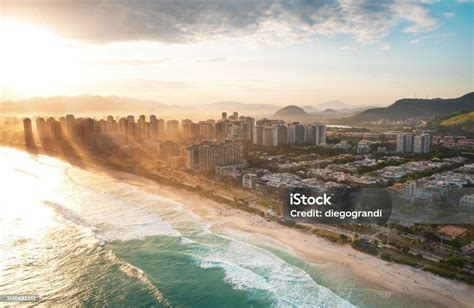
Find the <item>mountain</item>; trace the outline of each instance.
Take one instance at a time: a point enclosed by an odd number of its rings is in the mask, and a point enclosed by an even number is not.
[[[314,107],[320,110],[331,109],[350,109],[354,107],[343,102],[336,100],[333,101],[331,101],[320,103]]]
[[[154,101],[139,100],[127,97],[107,96],[99,96],[87,94],[76,96],[59,96],[43,98],[44,97],[36,97],[14,102],[10,101],[0,102],[0,114],[7,114],[34,115],[64,115],[70,113],[81,115],[84,114],[94,115],[99,114],[103,115],[121,113],[132,113],[141,112],[148,113],[155,112],[161,109],[169,108],[170,106]]]
[[[86,94],[75,96],[37,97],[16,101],[8,101],[0,102],[0,115],[6,115],[29,116],[63,116],[70,113],[79,116],[127,115],[154,114],[160,117],[172,117],[187,118],[201,121],[203,117],[220,117],[221,112],[231,112],[236,111],[242,114],[256,116],[263,116],[273,114],[279,107],[268,104],[248,104],[231,101],[218,102],[208,104],[187,106],[183,105],[168,105],[157,101],[149,100],[143,100],[125,97],[111,96],[103,96]]]
[[[411,99],[407,98],[396,101],[395,103],[387,107],[381,108],[375,108],[366,110],[351,117],[345,119],[345,121],[352,123],[359,123],[376,121],[381,119],[394,121],[415,118],[426,119],[435,116],[442,116],[451,114],[456,112],[469,111],[474,110],[474,92],[472,92],[457,98],[445,99],[438,98],[432,99]]]
[[[219,112],[224,112],[222,111],[231,112],[236,111],[241,114],[254,115],[273,114],[279,107],[274,105],[268,104],[250,104],[232,101],[224,101],[220,102],[212,103],[197,106],[199,109],[212,110]]]
[[[300,116],[304,117],[309,115],[308,114],[303,108],[293,105],[290,105],[276,111],[275,114],[275,116],[284,117],[296,117]]]
[[[307,113],[317,115],[337,115],[341,116],[343,115],[348,116],[368,109],[375,108],[380,108],[377,106],[353,106],[342,102],[337,100],[331,101],[321,103],[315,106],[304,106],[303,108]],[[328,114],[327,110],[331,110]]]
[[[305,111],[306,112],[309,114],[315,114],[319,112],[319,109],[316,108],[312,106],[308,105],[302,107]]]

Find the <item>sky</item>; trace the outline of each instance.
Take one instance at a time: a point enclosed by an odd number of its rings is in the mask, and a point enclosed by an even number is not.
[[[337,1],[309,0],[242,0],[238,1],[138,0],[134,1],[116,0],[91,1],[87,0],[0,0],[0,100],[17,100],[37,96],[78,95],[87,93],[99,95],[114,95],[153,100],[172,105],[188,105],[227,101],[281,105],[316,105],[323,102],[338,100],[353,106],[385,106],[403,97],[436,98],[457,97],[474,90],[473,76],[474,6],[473,1],[341,0]]]

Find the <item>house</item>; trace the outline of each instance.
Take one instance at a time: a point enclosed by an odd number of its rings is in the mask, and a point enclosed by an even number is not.
[[[460,227],[452,225],[448,225],[438,229],[438,232],[442,239],[447,240],[453,240],[463,236],[469,231],[465,228]]]

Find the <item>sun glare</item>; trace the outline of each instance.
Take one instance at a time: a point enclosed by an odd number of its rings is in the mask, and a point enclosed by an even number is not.
[[[2,91],[25,91],[43,89],[53,86],[58,83],[77,77],[78,71],[77,61],[73,53],[64,40],[60,39],[44,29],[30,25],[13,22],[4,22],[0,21],[0,79]]]

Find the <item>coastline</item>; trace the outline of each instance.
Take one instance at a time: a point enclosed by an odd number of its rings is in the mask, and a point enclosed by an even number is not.
[[[218,233],[227,230],[231,229],[267,236],[275,244],[290,251],[307,261],[314,264],[331,264],[337,266],[344,266],[356,276],[382,288],[386,291],[390,291],[401,296],[423,301],[427,306],[470,307],[474,299],[474,287],[455,280],[450,280],[409,266],[388,262],[353,249],[348,245],[335,244],[315,235],[308,234],[301,230],[285,226],[273,221],[267,221],[262,217],[221,204],[194,193],[155,183],[151,180],[134,175],[119,173],[131,184],[138,186],[146,192],[159,195],[182,203],[185,208],[192,211],[210,225],[212,230]]]
[[[122,181],[134,185],[147,192],[182,203],[184,208],[193,212],[211,226],[211,230],[219,234],[228,230],[237,230],[252,234],[262,235],[269,239],[270,246],[279,246],[312,264],[326,264],[334,266],[344,266],[344,270],[348,271],[355,276],[380,288],[380,291],[389,291],[396,295],[423,302],[423,306],[470,307],[474,299],[474,287],[461,282],[440,277],[409,266],[388,262],[352,249],[349,245],[334,244],[321,237],[312,234],[308,234],[301,230],[285,226],[273,221],[266,221],[263,217],[217,202],[195,193],[157,182],[142,176],[113,169],[95,162],[88,162],[89,171],[95,172],[109,176],[112,181]],[[68,163],[74,163],[72,158]]]

